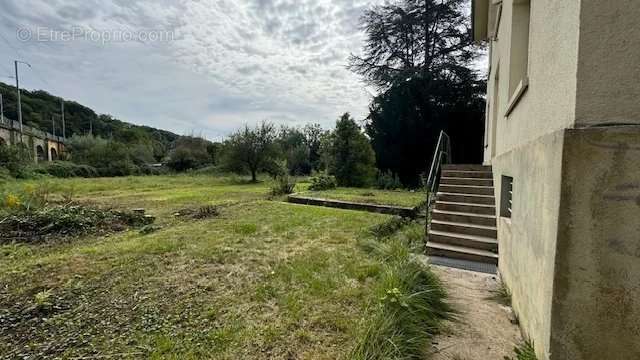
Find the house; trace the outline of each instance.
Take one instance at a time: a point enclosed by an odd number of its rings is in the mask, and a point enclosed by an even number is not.
[[[473,31],[475,39],[488,44],[489,62],[484,163],[492,166],[497,216],[497,234],[500,251],[498,267],[504,282],[512,292],[513,304],[524,333],[533,343],[540,359],[576,360],[589,359],[640,359],[640,0],[473,0]]]

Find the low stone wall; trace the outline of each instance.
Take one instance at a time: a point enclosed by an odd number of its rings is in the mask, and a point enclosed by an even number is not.
[[[338,208],[343,209],[363,211],[386,214],[410,218],[416,218],[418,214],[418,208],[373,204],[351,202],[339,200],[318,198],[309,198],[294,194],[287,197],[290,203]]]

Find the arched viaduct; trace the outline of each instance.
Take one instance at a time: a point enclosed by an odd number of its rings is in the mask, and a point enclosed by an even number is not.
[[[23,142],[31,151],[34,157],[35,162],[53,161],[58,160],[60,156],[64,151],[64,138],[27,126],[23,126]],[[6,118],[0,120],[0,146],[9,145],[16,145],[20,143],[20,127],[19,122]]]

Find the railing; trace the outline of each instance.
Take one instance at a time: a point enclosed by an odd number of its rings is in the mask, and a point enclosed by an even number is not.
[[[439,176],[441,172],[441,165],[451,163],[451,145],[449,136],[443,131],[441,131],[438,140],[433,157],[429,173],[426,184],[428,206],[430,207],[439,186]]]

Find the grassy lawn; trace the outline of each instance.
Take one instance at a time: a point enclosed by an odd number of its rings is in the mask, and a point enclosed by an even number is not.
[[[268,184],[250,184],[234,178],[199,176],[165,176],[106,179],[48,180],[52,198],[72,197],[78,202],[121,208],[142,207],[155,216],[162,229],[147,235],[132,231],[99,237],[92,236],[46,245],[0,244],[0,358],[90,358],[94,357],[172,359],[323,359],[360,358],[378,337],[371,335],[370,318],[385,319],[380,302],[392,289],[394,296],[403,296],[405,282],[393,281],[397,267],[381,250],[371,230],[377,225],[389,223],[391,217],[377,214],[289,204],[268,199]],[[221,204],[219,216],[205,220],[176,219],[172,214],[181,209],[204,204]],[[396,259],[409,259],[404,246],[422,235],[422,225],[414,224],[403,229],[400,249],[389,247]],[[4,184],[4,191],[36,184],[32,181]],[[400,203],[417,196],[385,191],[388,200],[396,193]],[[48,303],[44,312],[37,304]]]
[[[420,191],[388,190],[369,189],[347,188],[336,188],[338,189],[323,191],[301,191],[300,196],[340,200],[361,203],[365,203],[385,205],[393,205],[407,207],[415,207],[421,205],[426,199],[426,195]]]

